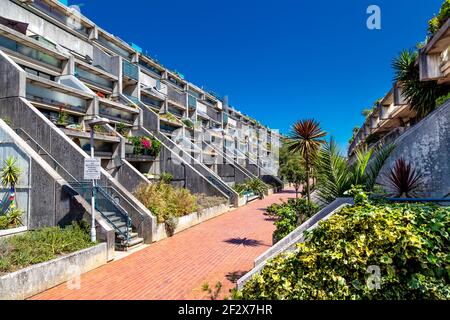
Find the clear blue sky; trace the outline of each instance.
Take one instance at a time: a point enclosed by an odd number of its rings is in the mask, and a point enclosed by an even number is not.
[[[390,63],[402,48],[412,48],[426,37],[427,21],[438,11],[443,0],[344,0],[340,1],[294,0],[265,1],[261,0],[153,0],[149,1],[73,0],[68,4],[85,3],[81,8],[82,13],[108,31],[128,42],[134,42],[169,68],[177,70],[185,75],[186,79],[200,86],[204,86],[229,97],[230,104],[271,127],[279,129],[284,133],[288,132],[294,120],[312,117],[319,120],[325,130],[334,136],[342,147],[346,147],[353,127],[362,124],[361,110],[383,96],[391,87],[393,75]],[[366,27],[366,8],[372,4],[380,5],[382,12],[382,29],[370,31]]]

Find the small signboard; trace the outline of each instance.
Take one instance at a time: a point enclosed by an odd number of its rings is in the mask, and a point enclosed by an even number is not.
[[[101,160],[97,158],[85,158],[84,165],[84,179],[87,180],[99,180],[101,177]]]

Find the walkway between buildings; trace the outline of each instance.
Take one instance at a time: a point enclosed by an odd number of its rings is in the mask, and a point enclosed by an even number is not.
[[[295,193],[290,189],[280,193],[271,195],[262,200],[258,200],[177,234],[171,238],[153,244],[137,252],[82,275],[80,289],[69,289],[67,285],[63,284],[34,297],[34,299],[117,299],[123,300],[134,299],[209,299],[208,294],[202,291],[202,286],[206,281],[212,288],[219,280],[223,286],[221,297],[229,295],[229,290],[234,287],[234,282],[244,273],[252,268],[254,259],[267,249],[272,244],[273,221],[264,214],[264,208],[273,203],[279,203],[283,199],[295,197]]]

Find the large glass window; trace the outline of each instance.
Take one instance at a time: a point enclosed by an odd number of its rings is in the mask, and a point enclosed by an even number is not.
[[[112,90],[113,86],[113,81],[104,78],[91,73],[83,69],[76,67],[75,72],[75,76],[81,79],[82,80],[92,84]]]
[[[27,98],[34,101],[39,102],[74,111],[81,112],[86,112],[86,100],[60,92],[48,89],[28,83],[27,85],[26,92]]]
[[[10,50],[21,54],[30,58],[49,65],[54,67],[61,68],[62,66],[62,61],[50,55],[32,48],[23,45],[15,41],[0,35],[0,46]]]

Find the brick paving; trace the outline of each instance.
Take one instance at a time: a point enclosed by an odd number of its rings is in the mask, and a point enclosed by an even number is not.
[[[209,299],[209,295],[201,290],[202,286],[206,281],[212,288],[219,280],[223,286],[221,297],[228,295],[236,280],[239,276],[252,268],[254,259],[270,247],[272,242],[273,222],[262,213],[267,206],[295,196],[291,189],[283,192],[271,195],[262,200],[258,200],[177,234],[171,238],[155,243],[122,259],[115,261],[82,275],[80,289],[70,290],[65,283],[33,297],[33,299],[95,300],[99,299],[130,300]]]

